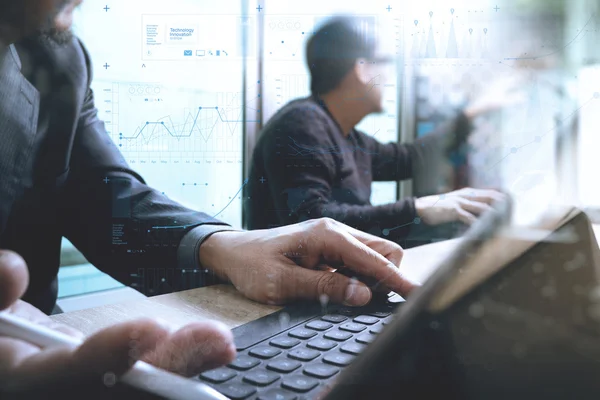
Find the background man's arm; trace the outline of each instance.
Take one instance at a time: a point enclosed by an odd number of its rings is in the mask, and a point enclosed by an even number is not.
[[[418,175],[431,176],[443,173],[442,168],[443,162],[448,160],[459,152],[464,152],[461,146],[465,144],[471,128],[470,120],[461,112],[457,117],[442,124],[432,132],[410,144],[391,143],[383,144],[366,135],[362,135],[368,147],[373,149],[372,167],[374,181],[396,181],[414,178]]]

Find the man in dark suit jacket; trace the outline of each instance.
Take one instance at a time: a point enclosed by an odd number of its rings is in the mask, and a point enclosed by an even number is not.
[[[374,238],[330,220],[307,223],[273,231],[239,232],[206,214],[184,208],[146,185],[141,177],[130,169],[108,136],[97,114],[91,89],[90,59],[81,43],[68,32],[73,10],[81,0],[0,0],[0,248],[10,251],[0,251],[0,308],[44,324],[50,323],[40,310],[48,314],[55,305],[61,236],[69,238],[94,266],[149,295],[198,286],[217,280],[230,282],[251,299],[276,305],[296,299],[318,299],[325,295],[333,301],[356,305],[366,304],[371,298],[371,291],[366,285],[339,274],[314,269],[317,262],[340,266],[386,281],[390,289],[407,294],[413,286],[397,270],[402,250],[394,244]],[[125,360],[141,358],[167,369],[189,374],[230,361],[235,351],[230,332],[218,323],[195,324],[173,334],[154,322],[140,321],[110,328],[84,344],[81,351],[43,351],[26,343],[0,337],[0,391],[47,393],[48,387],[58,393],[83,377],[101,381],[96,375],[109,369],[121,373],[127,368]],[[140,345],[126,355],[133,334]],[[204,351],[209,344],[214,351]]]

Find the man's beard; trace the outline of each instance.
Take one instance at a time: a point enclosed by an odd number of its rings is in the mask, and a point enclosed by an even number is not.
[[[72,40],[73,34],[71,30],[62,31],[57,29],[55,25],[55,20],[58,14],[62,11],[63,7],[67,5],[71,0],[62,0],[61,4],[57,8],[53,14],[48,16],[43,26],[38,30],[37,34],[41,39],[54,44],[58,45],[62,45],[66,44]]]
[[[38,36],[43,40],[49,43],[57,45],[63,45],[69,43],[73,38],[73,32],[70,30],[60,31],[55,28],[51,28],[47,29],[43,29],[38,32]]]
[[[72,0],[60,0],[54,11],[45,17],[44,22],[41,26],[34,26],[40,23],[30,19],[30,15],[21,0],[0,0],[0,34],[7,33],[9,41],[16,33],[16,39],[33,35],[43,40],[53,44],[60,45],[68,42],[73,38],[73,33],[69,31],[61,31],[57,29],[55,19],[65,6],[69,4]]]

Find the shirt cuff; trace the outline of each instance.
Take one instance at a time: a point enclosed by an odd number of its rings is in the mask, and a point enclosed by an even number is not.
[[[217,225],[205,224],[192,229],[182,239],[179,245],[177,252],[178,267],[182,269],[192,270],[204,268],[200,265],[199,258],[199,249],[202,243],[214,233],[226,231],[240,231],[227,225]]]
[[[416,197],[409,197],[407,198],[406,199],[406,203],[407,215],[415,224],[419,224],[421,221],[416,209]]]
[[[405,199],[405,208],[404,206],[405,214],[404,218],[407,222],[407,230],[406,236],[408,236],[412,231],[415,225],[421,224],[421,220],[416,210],[416,204],[415,206],[416,197],[410,197]]]

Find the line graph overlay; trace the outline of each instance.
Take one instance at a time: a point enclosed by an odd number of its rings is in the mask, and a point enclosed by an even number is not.
[[[239,196],[248,182],[248,179],[245,179],[243,184],[240,188],[230,199],[228,203],[217,213],[212,218],[216,218],[229,208],[233,204],[236,199],[241,200]],[[169,230],[182,229],[186,229],[193,225],[174,225],[170,226],[152,226],[151,229],[154,230]]]
[[[257,92],[250,96],[250,101],[244,103],[240,92],[220,92],[198,91],[187,88],[173,88],[159,83],[118,81],[114,82],[95,82],[94,88],[100,116],[104,121],[111,139],[118,146],[131,168],[142,175],[150,186],[158,189],[167,196],[192,209],[200,210],[234,225],[239,225],[241,220],[241,202],[232,196],[240,187],[242,164],[242,143],[243,113],[245,108],[248,122],[258,121]]]
[[[110,136],[127,158],[142,158],[149,155],[156,156],[153,152],[160,153],[162,158],[173,153],[195,153],[193,158],[217,158],[241,156],[241,132],[243,123],[259,123],[259,111],[256,105],[259,95],[244,105],[240,92],[210,92],[175,90],[158,84],[118,82],[106,82],[101,84],[100,94],[102,107],[101,114],[108,125]],[[246,111],[247,119],[243,120],[244,107]]]
[[[165,117],[170,122],[166,125],[164,121],[158,121],[148,122],[140,128],[137,128],[138,132],[134,136],[130,137],[122,136],[121,132],[119,139],[136,139],[147,128],[153,125],[159,125],[165,129],[170,136],[177,138],[191,137],[197,126],[199,117],[201,112],[213,111],[217,111],[221,123],[239,123],[244,122],[242,119],[236,120],[229,120],[223,117],[222,113],[219,109],[219,107],[207,107],[209,108],[198,107],[198,111],[193,119],[189,132],[184,131],[178,133],[174,123],[170,116]],[[183,125],[184,129],[188,124],[190,113]],[[210,134],[205,139],[207,142],[214,129],[211,129]],[[256,120],[249,120],[245,122],[261,122],[258,119]],[[232,134],[235,126],[234,128],[228,127],[228,128]],[[204,136],[200,130],[200,135],[204,137]],[[215,123],[213,127],[217,124]]]

